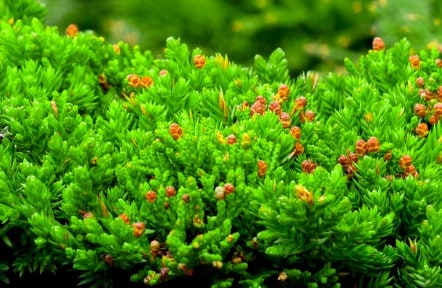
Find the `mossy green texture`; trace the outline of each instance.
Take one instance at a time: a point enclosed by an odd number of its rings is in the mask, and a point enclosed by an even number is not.
[[[267,59],[257,56],[253,67],[240,67],[219,54],[208,56],[199,49],[190,49],[178,39],[169,38],[163,56],[156,58],[151,53],[122,43],[110,45],[91,33],[60,35],[55,28],[45,26],[37,19],[14,17],[14,21],[2,21],[0,36],[1,145],[0,158],[0,235],[3,242],[0,260],[1,280],[7,284],[9,272],[24,275],[46,271],[81,271],[80,283],[92,287],[112,286],[115,271],[123,271],[130,281],[152,285],[188,279],[204,281],[213,287],[352,287],[434,287],[442,285],[442,213],[441,209],[442,189],[442,73],[438,51],[422,51],[410,58],[410,43],[404,40],[386,50],[371,50],[356,63],[346,60],[347,73],[322,77],[310,72],[291,80],[283,51],[278,49]],[[415,105],[424,104],[424,113],[416,113]]]

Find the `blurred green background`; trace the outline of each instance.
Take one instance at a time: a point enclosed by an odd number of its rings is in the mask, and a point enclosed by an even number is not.
[[[121,40],[139,45],[144,49],[152,50],[156,54],[161,54],[164,47],[166,38],[170,36],[179,37],[192,48],[199,47],[207,54],[218,52],[228,55],[231,61],[247,65],[251,63],[255,54],[260,54],[266,58],[275,48],[280,47],[285,51],[292,74],[297,74],[302,71],[311,70],[327,71],[340,69],[344,57],[355,58],[369,50],[374,36],[380,36],[385,40],[387,47],[402,38],[407,37],[416,49],[428,47],[441,47],[442,4],[441,0],[380,0],[376,1],[326,0],[169,0],[162,1],[144,0],[40,0],[48,7],[47,24],[58,26],[61,33],[71,23],[77,24],[81,30],[93,30],[111,43],[115,43]]]

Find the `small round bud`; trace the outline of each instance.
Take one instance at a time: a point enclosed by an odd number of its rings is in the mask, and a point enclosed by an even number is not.
[[[220,261],[213,261],[212,264],[213,267],[217,269],[221,269],[223,265],[224,264]]]
[[[278,89],[278,93],[279,97],[283,102],[287,101],[288,98],[290,93],[290,88],[285,84],[281,84]]]
[[[293,156],[297,156],[303,154],[305,149],[304,150],[304,146],[299,142],[298,141],[295,145],[293,153],[292,151]]]
[[[417,136],[422,138],[428,135],[429,131],[428,130],[428,125],[424,122],[420,123],[419,123],[415,130]]]
[[[379,140],[375,137],[370,137],[367,141],[366,145],[367,149],[367,152],[372,153],[381,151],[380,150],[380,145]]]
[[[190,195],[187,194],[183,194],[182,196],[182,200],[187,203],[190,201]]]
[[[412,165],[412,159],[410,155],[403,155],[399,160],[399,165],[404,171],[408,166]]]
[[[177,140],[183,136],[183,132],[181,127],[176,123],[172,123],[169,127],[169,132],[171,136],[172,136],[174,140]]]
[[[136,88],[140,87],[140,84],[141,80],[139,76],[135,74],[129,74],[127,77],[128,82],[129,86],[134,87],[132,88]]]
[[[345,168],[349,166],[350,164],[351,166],[351,159],[347,156],[343,154],[341,155],[340,155],[338,159],[338,163]]]
[[[252,116],[256,114],[264,115],[263,114],[265,113],[266,107],[264,103],[263,105],[263,101],[257,100],[252,104],[252,105],[250,109],[250,115]],[[262,100],[263,98],[265,102],[265,100],[263,97]]]
[[[145,224],[142,222],[137,222],[132,224],[133,229],[133,233],[135,237],[140,238],[143,233],[145,228]]]
[[[301,128],[297,126],[293,126],[292,128],[291,126],[290,133],[294,138],[299,140],[301,136]]]
[[[215,199],[220,200],[224,200],[225,198],[225,191],[224,187],[220,186],[217,186],[215,189]]]
[[[168,277],[170,269],[167,267],[162,267],[160,271],[160,280],[163,281]]]
[[[302,169],[304,173],[313,173],[317,166],[312,160],[304,160],[301,164]]]
[[[315,117],[315,113],[311,110],[307,110],[304,115],[304,117],[305,121],[309,122],[313,122]]]
[[[129,216],[128,218],[127,214],[123,213],[124,214],[120,214],[119,216],[120,220],[121,218],[125,224],[129,224],[130,223]]]
[[[391,151],[389,151],[385,153],[384,157],[384,161],[390,161],[392,159],[392,155]]]
[[[172,197],[176,195],[176,191],[175,187],[171,186],[167,186],[165,190],[166,196],[168,197]]]
[[[302,109],[307,105],[307,101],[305,97],[303,96],[301,96],[295,99],[295,101],[296,105],[295,103],[296,110]]]
[[[429,124],[434,125],[439,121],[439,118],[435,115],[431,115],[433,116],[430,116],[428,120]]]
[[[356,141],[355,150],[356,154],[360,157],[362,157],[366,154],[367,150],[366,144],[367,144],[365,140],[361,139],[360,139]]]
[[[433,107],[434,111],[434,115],[439,118],[440,117],[442,116],[442,102],[437,102],[439,103],[435,103]]]
[[[70,37],[74,37],[78,35],[79,31],[78,26],[74,24],[70,24],[66,29],[65,34],[66,32],[66,35]]]
[[[416,85],[421,88],[424,86],[425,82],[424,78],[422,77],[418,77],[416,80]]]
[[[415,69],[419,69],[420,67],[420,57],[417,55],[411,55],[409,58],[409,60],[411,67]]]
[[[224,190],[225,194],[230,194],[234,192],[235,190],[235,189],[234,185],[230,183],[226,183],[224,186]]]
[[[153,79],[151,77],[147,76],[143,76],[142,78],[141,76],[140,82],[140,86],[144,88],[145,88],[149,87],[153,85]]]
[[[289,128],[291,125],[291,118],[290,114],[286,113],[287,112],[282,112],[280,115],[280,121],[282,125],[283,128]]]
[[[150,243],[150,250],[152,255],[156,255],[160,252],[161,248],[160,242],[156,240],[152,240]]]
[[[282,111],[281,109],[281,105],[280,102],[276,101],[272,101],[269,105],[269,110],[278,115],[280,115]]]
[[[113,261],[113,257],[109,254],[107,254],[103,256],[103,259],[107,266],[113,266],[114,262]]]
[[[287,273],[283,271],[284,272],[279,273],[278,277],[278,281],[285,282],[288,278],[288,277]]]
[[[151,203],[154,203],[157,197],[157,193],[154,191],[148,191],[145,196],[146,200]]]
[[[203,55],[198,54],[194,56],[194,64],[197,69],[201,69],[205,66],[206,62],[206,59],[204,55]]]
[[[425,105],[424,105],[420,103],[416,103],[413,110],[416,115],[420,118],[424,118],[426,114],[426,110]]]
[[[234,134],[230,134],[229,136],[228,134],[226,141],[227,139],[227,144],[230,145],[231,145],[235,144],[237,140],[235,135]]]
[[[259,95],[258,95],[255,100],[255,101],[260,103],[265,106],[267,102],[265,98],[263,97],[265,96]]]
[[[372,42],[372,46],[373,50],[378,51],[383,50],[385,48],[385,44],[382,38],[380,37],[374,37],[373,41]]]

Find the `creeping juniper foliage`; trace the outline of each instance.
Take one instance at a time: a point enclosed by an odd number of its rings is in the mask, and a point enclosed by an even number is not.
[[[436,49],[412,53],[410,43],[404,40],[389,48],[378,37],[367,54],[356,62],[345,61],[347,73],[321,76],[307,72],[294,79],[289,76],[284,52],[278,48],[268,59],[256,55],[254,67],[242,67],[231,62],[225,54],[205,55],[201,49],[191,49],[178,39],[168,38],[163,56],[158,57],[122,42],[112,45],[90,32],[81,32],[73,24],[63,33],[42,24],[44,9],[33,1],[1,1],[5,16],[0,24],[0,234],[1,238],[0,281],[9,283],[10,279],[48,272],[78,274],[77,283],[90,287],[110,287],[122,279],[149,286],[173,285],[185,281],[219,287],[436,287],[442,286],[442,61]]]

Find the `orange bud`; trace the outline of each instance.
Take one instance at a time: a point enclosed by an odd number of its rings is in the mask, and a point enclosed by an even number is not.
[[[425,83],[425,81],[423,77],[418,77],[416,80],[416,85],[419,87],[423,87]]]
[[[182,200],[187,203],[190,201],[190,195],[188,194],[183,194],[182,196]]]
[[[113,49],[116,54],[120,54],[121,50],[119,45],[117,44],[113,44]]]
[[[412,165],[407,166],[404,171],[403,174],[404,177],[406,177],[410,175],[414,177],[414,178],[418,178],[418,174],[419,175],[417,171],[416,170],[415,166],[411,164]]]
[[[131,74],[127,76],[129,86],[136,88],[138,88],[140,85],[140,77],[138,75],[134,74]]]
[[[303,96],[301,96],[295,99],[295,101],[296,105],[295,103],[295,111],[301,109],[302,109],[307,105],[307,101],[305,97]]]
[[[301,136],[301,128],[297,126],[293,126],[292,128],[291,126],[290,133],[294,138],[299,140]]]
[[[282,112],[280,115],[280,121],[282,125],[283,128],[289,128],[291,124],[291,118],[290,114],[286,113],[287,112]]]
[[[78,35],[79,31],[78,26],[74,24],[70,24],[66,29],[65,34],[66,32],[66,35],[70,37],[74,37]]]
[[[157,197],[157,193],[154,191],[148,191],[145,196],[147,201],[151,203],[154,203]]]
[[[277,281],[285,282],[288,278],[288,277],[287,273],[283,271],[284,272],[280,272],[277,279],[279,280]]]
[[[419,69],[420,67],[420,57],[417,55],[411,55],[409,58],[409,60],[411,67],[415,69]]]
[[[265,112],[266,108],[265,104],[262,104],[262,101],[256,100],[252,105],[250,111],[251,116],[258,114],[263,115]]]
[[[168,197],[172,197],[176,195],[176,191],[175,187],[171,186],[167,186],[165,190],[167,198]]]
[[[426,113],[426,110],[425,105],[424,105],[420,103],[416,103],[414,106],[414,113],[420,118],[421,118],[425,117]]]
[[[234,185],[230,183],[226,183],[224,186],[224,190],[225,194],[230,194],[234,192],[235,190],[235,189]]]
[[[175,139],[173,140],[177,140],[183,136],[183,132],[180,126],[176,123],[172,123],[169,128],[169,131],[170,135]]]
[[[147,76],[143,76],[142,78],[141,76],[140,85],[141,87],[145,88],[149,87],[153,85],[153,79],[151,77]]]
[[[437,93],[438,99],[440,101],[442,101],[442,86],[439,86],[436,93]]]
[[[429,124],[433,125],[437,123],[439,120],[439,118],[435,115],[431,115],[433,116],[430,116],[428,120],[429,122]]]
[[[344,168],[346,168],[352,164],[352,162],[350,158],[348,156],[341,154],[338,159],[338,163]]]
[[[348,156],[351,162],[356,162],[357,164],[358,160],[358,156],[357,154],[352,152],[348,152]]]
[[[200,69],[204,67],[206,63],[206,57],[203,55],[198,54],[194,56],[194,64],[197,69]]]
[[[313,173],[317,166],[312,160],[304,160],[301,164],[302,169],[304,173]]]
[[[411,165],[412,165],[412,159],[410,155],[403,155],[399,160],[399,166],[404,170]]]
[[[304,115],[304,117],[305,121],[310,122],[312,122],[314,120],[315,116],[314,112],[310,110],[307,110]]]
[[[290,88],[285,84],[281,84],[278,89],[279,100],[280,98],[282,102],[288,101],[286,100],[288,99],[290,92]]]
[[[366,144],[367,152],[371,153],[375,152],[379,152],[380,150],[380,145],[379,140],[375,137],[371,137],[367,140]]]
[[[123,213],[124,214],[120,214],[119,216],[120,220],[121,218],[125,224],[129,224],[130,223],[129,216],[128,218],[127,214]]]
[[[232,145],[236,143],[236,136],[233,134],[231,134],[227,136],[226,141],[227,139],[227,144],[230,145]]]
[[[297,142],[295,145],[294,150],[292,153],[293,153],[293,156],[297,156],[303,154],[304,152],[304,147],[301,143]]]
[[[152,255],[155,256],[160,252],[161,246],[160,242],[156,240],[152,240],[150,243],[150,250]]]
[[[258,176],[260,177],[264,177],[266,173],[267,169],[267,165],[265,161],[263,160],[258,160],[257,164],[258,166]]]
[[[373,50],[377,51],[382,50],[385,48],[385,44],[382,38],[380,37],[374,37],[374,38],[372,42],[372,46]]]
[[[266,105],[267,101],[262,95],[258,95],[255,100],[256,102],[260,102],[262,105]]]
[[[281,114],[281,106],[280,102],[276,101],[272,101],[269,105],[269,107],[270,111],[271,111],[276,114],[279,115]]]
[[[384,157],[384,161],[390,161],[392,157],[392,155],[391,151],[389,151],[385,153]]]
[[[424,122],[420,123],[419,123],[415,130],[416,133],[418,137],[422,137],[420,138],[427,136],[429,132],[428,129],[428,125]]]
[[[435,103],[433,107],[434,109],[434,115],[439,118],[441,115],[442,117],[442,102],[437,102],[439,103]]]
[[[133,233],[135,237],[140,238],[143,233],[145,228],[145,224],[142,222],[137,222],[132,224],[133,229]]]

